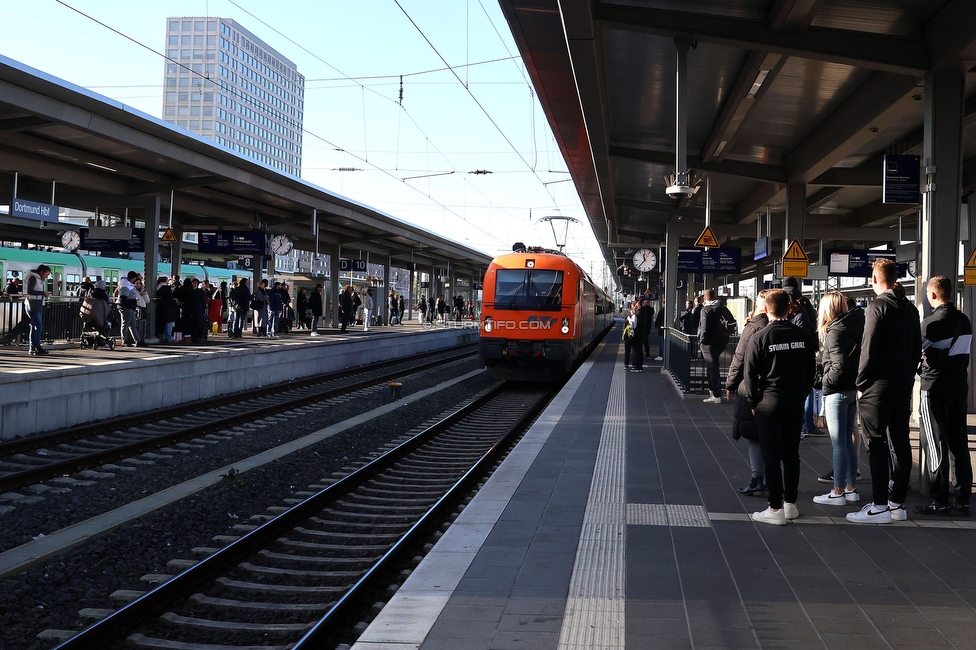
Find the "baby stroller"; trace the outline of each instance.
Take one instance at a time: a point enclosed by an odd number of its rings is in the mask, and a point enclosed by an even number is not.
[[[120,322],[118,309],[111,304],[105,291],[96,289],[85,298],[81,306],[80,315],[84,324],[80,340],[81,348],[91,348],[96,350],[102,347],[114,350],[116,343],[111,331],[114,323]]]

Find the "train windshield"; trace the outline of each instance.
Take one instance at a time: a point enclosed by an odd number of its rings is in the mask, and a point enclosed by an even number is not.
[[[559,310],[562,304],[563,271],[534,269],[524,270],[498,270],[496,275],[495,298],[495,309],[514,309]]]

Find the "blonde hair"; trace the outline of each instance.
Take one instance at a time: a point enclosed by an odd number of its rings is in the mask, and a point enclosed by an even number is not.
[[[825,294],[821,299],[819,304],[817,328],[818,334],[821,340],[825,339],[826,331],[830,324],[840,316],[848,312],[847,299],[840,291],[833,291]]]
[[[765,298],[769,291],[768,289],[764,289],[759,291],[757,295],[756,294],[754,309],[752,313],[753,318],[764,312],[765,302]]]

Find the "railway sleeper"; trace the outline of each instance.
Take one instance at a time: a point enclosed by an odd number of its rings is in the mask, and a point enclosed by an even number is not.
[[[408,524],[413,522],[415,518],[409,515],[399,514],[369,513],[364,513],[360,510],[356,509],[346,509],[339,507],[322,509],[321,514],[336,517],[349,517],[356,521],[364,521],[380,523],[386,523],[397,524],[395,523]]]
[[[378,499],[378,503],[355,502],[343,501],[337,501],[336,506],[347,508],[354,511],[359,510],[366,512],[371,512],[413,514],[420,515],[428,509],[426,504],[418,506],[402,505],[398,505]]]
[[[171,625],[191,627],[201,629],[218,630],[237,633],[248,632],[254,632],[268,634],[291,634],[305,630],[314,622],[306,623],[252,623],[240,621],[220,621],[183,616],[170,612],[160,615],[160,620]]]
[[[363,494],[356,492],[347,495],[354,503],[375,504],[384,504],[396,506],[408,506],[412,505],[421,506],[425,506],[432,503],[432,498],[412,498],[401,496],[399,492],[387,493],[387,495],[381,495]]]
[[[378,556],[362,557],[346,557],[324,556],[298,555],[278,553],[265,549],[258,552],[259,556],[269,559],[286,562],[311,564],[320,565],[327,565],[353,567],[367,567],[372,565],[376,560]]]
[[[212,597],[199,593],[191,595],[188,601],[200,605],[223,609],[235,609],[255,611],[268,611],[302,613],[318,613],[328,611],[333,604],[320,602],[310,603],[292,603],[256,602]]]
[[[319,551],[338,551],[347,554],[354,555],[361,552],[361,557],[365,558],[369,557],[376,561],[388,548],[389,544],[378,545],[374,544],[351,546],[344,544],[335,544],[316,542],[311,542],[300,540],[294,540],[287,538],[277,538],[277,543],[285,547],[302,548]],[[375,555],[366,555],[371,552],[375,552]]]
[[[413,494],[427,494],[432,496],[437,494],[441,494],[453,484],[449,481],[443,480],[438,483],[421,486],[413,486],[404,482],[383,482],[376,480],[372,480],[360,488],[363,492],[386,492],[392,490],[409,490]]]
[[[397,489],[410,488],[422,486],[429,486],[433,488],[436,486],[450,487],[453,483],[448,478],[442,477],[432,477],[428,476],[415,478],[398,477],[389,475],[389,469],[382,474],[366,482],[365,485],[372,486],[387,486]]]
[[[339,579],[347,583],[360,576],[365,572],[364,570],[354,571],[331,571],[300,569],[293,569],[282,567],[273,567],[253,564],[249,562],[243,562],[237,566],[244,571],[266,576],[283,576],[295,578]]]
[[[344,593],[349,586],[316,585],[308,586],[271,584],[237,580],[225,577],[216,578],[215,583],[224,588],[248,592],[288,594],[293,596],[302,595],[324,595]]]
[[[408,529],[412,524],[412,522],[402,523],[378,523],[374,521],[341,521],[334,519],[311,518],[309,521],[319,526],[338,530],[349,529],[365,529],[372,532],[394,532]],[[350,519],[354,518],[350,515]]]
[[[145,648],[151,648],[163,650],[286,650],[290,645],[285,645],[235,646],[231,647],[222,645],[187,643],[147,637],[145,635],[136,633],[131,635],[127,638],[127,642],[130,646]]]
[[[356,540],[371,541],[376,542],[382,540],[387,540],[396,541],[401,536],[397,534],[364,534],[323,531],[315,530],[297,526],[294,530],[299,533],[313,537],[329,537],[338,540],[348,540],[352,541]]]

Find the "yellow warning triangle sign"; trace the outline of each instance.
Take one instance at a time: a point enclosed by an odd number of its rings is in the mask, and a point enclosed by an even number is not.
[[[809,262],[809,259],[798,239],[793,239],[783,257],[784,260]]]
[[[719,247],[719,243],[710,226],[706,226],[695,243],[694,247]]]
[[[171,228],[167,228],[162,236],[161,241],[164,242],[176,242],[177,240]]]
[[[970,254],[966,261],[965,266],[966,269],[971,269],[976,270],[976,246]]]

